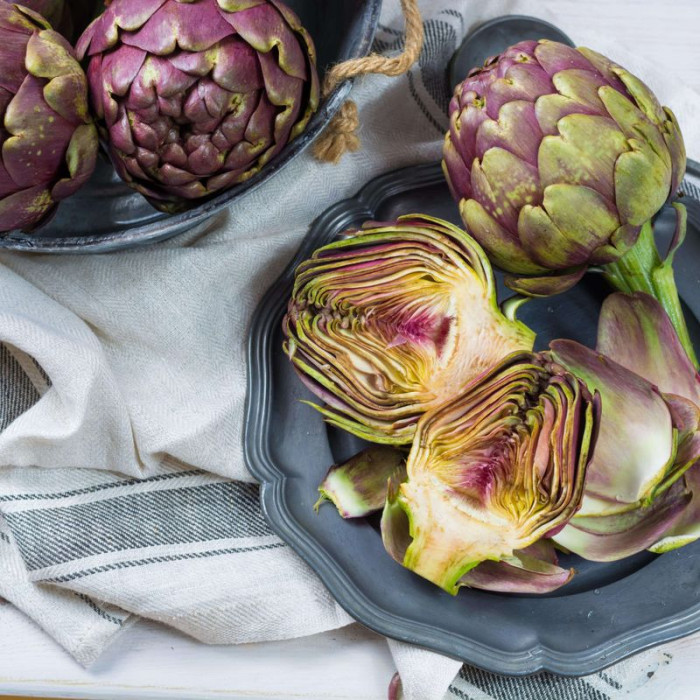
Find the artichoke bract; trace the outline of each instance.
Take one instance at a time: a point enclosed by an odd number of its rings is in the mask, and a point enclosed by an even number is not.
[[[602,401],[601,427],[595,454],[589,467],[582,507],[567,526],[554,537],[558,543],[585,558],[600,561],[618,560],[647,548],[659,553],[693,542],[700,534],[700,380],[662,307],[652,297],[640,293],[629,295],[617,293],[607,298],[601,312],[596,353],[571,341],[554,341],[551,345],[555,358],[600,393]]]
[[[386,548],[406,567],[454,594],[460,585],[484,583],[467,575],[481,562],[503,562],[520,573],[528,570],[527,554],[524,550],[563,527],[580,507],[587,467],[595,445],[600,409],[598,396],[590,393],[585,384],[545,354],[516,353],[474,381],[467,389],[435,410],[425,414],[419,423],[406,466],[407,480],[395,486],[387,501],[382,524]],[[541,569],[540,574],[559,576],[554,586],[567,582],[571,572]],[[489,570],[481,572],[488,579]]]
[[[87,82],[86,77],[66,39],[52,29],[43,17],[23,7],[2,2],[0,6],[0,132],[0,230],[31,229],[41,224],[52,214],[58,202],[71,195],[83,185],[94,170],[98,146],[97,130],[88,112]]]
[[[593,50],[543,40],[520,42],[474,71],[456,88],[450,106],[450,127],[444,142],[443,169],[468,231],[484,246],[494,263],[511,274],[506,284],[521,293],[539,296],[562,292],[577,282],[589,265],[604,265],[610,281],[623,292],[645,291],[660,299],[672,319],[690,356],[694,360],[672,276],[655,274],[662,263],[654,246],[650,220],[677,191],[685,171],[686,157],[682,134],[671,110],[661,106],[649,88],[631,73]]]
[[[346,462],[332,467],[319,487],[320,498],[315,507],[317,509],[325,500],[333,503],[343,518],[354,518],[366,516],[383,508],[386,498],[389,480],[398,475],[402,481],[405,474],[405,453],[398,449],[383,445],[372,445]]]
[[[424,412],[451,398],[474,378],[514,351],[532,350],[535,334],[519,321],[505,315],[497,305],[495,283],[489,262],[480,246],[462,230],[442,220],[410,214],[391,224],[372,224],[320,249],[297,267],[293,291],[283,325],[286,338],[284,348],[302,380],[326,405],[316,407],[331,424],[374,442],[404,444],[412,441],[416,423]]]
[[[89,57],[88,74],[94,111],[100,120],[116,170],[125,182],[146,196],[152,204],[163,211],[179,211],[197,200],[249,179],[303,131],[319,103],[319,85],[313,41],[296,15],[279,0],[113,0],[102,15],[85,30],[77,45],[78,55]]]

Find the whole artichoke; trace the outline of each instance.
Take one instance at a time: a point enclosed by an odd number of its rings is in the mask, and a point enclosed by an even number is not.
[[[607,298],[601,312],[596,353],[571,341],[555,341],[551,344],[554,357],[601,395],[602,415],[596,451],[589,467],[581,509],[554,540],[583,557],[598,561],[618,560],[647,548],[660,552],[680,547],[700,537],[700,378],[683,349],[667,316],[657,301],[645,294],[626,295],[617,293]]]
[[[468,231],[482,244],[494,263],[511,274],[506,283],[526,295],[547,295],[563,291],[577,282],[589,265],[604,265],[611,282],[623,292],[644,291],[657,297],[669,313],[690,356],[694,359],[672,276],[657,271],[663,265],[654,246],[650,220],[677,191],[685,171],[686,159],[682,134],[671,110],[661,106],[649,88],[635,76],[594,51],[544,40],[520,42],[474,71],[456,88],[450,106],[450,127],[444,142],[443,169]]]
[[[283,325],[286,337],[285,350],[305,384],[327,404],[318,408],[330,423],[371,441],[396,444],[411,443],[417,421],[424,412],[439,405],[513,351],[532,350],[535,335],[525,325],[503,314],[497,305],[495,284],[489,261],[477,243],[463,231],[445,221],[410,214],[393,223],[372,224],[320,249],[297,268],[293,291]]]
[[[90,57],[88,70],[93,108],[101,122],[116,170],[128,184],[146,196],[154,206],[165,211],[178,211],[193,201],[249,179],[304,130],[318,104],[319,87],[313,42],[295,14],[279,0],[113,0],[102,15],[89,26],[77,44],[78,55]]]
[[[419,422],[406,466],[407,479],[391,489],[381,524],[386,548],[406,567],[454,594],[461,584],[495,588],[493,578],[504,578],[503,569],[481,570],[483,576],[469,575],[480,562],[504,562],[515,571],[525,575],[529,564],[526,549],[563,527],[578,510],[583,493],[586,471],[594,447],[600,411],[599,399],[589,393],[585,385],[545,353],[533,355],[515,353],[435,410],[426,413]],[[540,580],[540,589],[561,585],[571,576],[568,571],[547,570],[553,581]]]
[[[23,7],[2,2],[0,6],[0,126],[0,230],[9,231],[18,228],[30,229],[42,223],[54,210],[58,202],[72,194],[84,184],[94,170],[98,146],[97,132],[89,114],[86,77],[66,39],[52,29],[43,17]]]

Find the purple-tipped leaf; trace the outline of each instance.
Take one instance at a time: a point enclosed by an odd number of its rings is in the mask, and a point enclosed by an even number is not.
[[[592,561],[615,561],[655,546],[673,528],[680,522],[692,499],[692,495],[681,480],[655,499],[647,506],[643,505],[614,515],[594,516],[577,516],[559,533],[553,539],[568,550]]]
[[[680,395],[700,406],[700,376],[681,345],[675,330],[662,306],[651,296],[641,293],[631,294],[615,293],[606,298],[601,310],[598,328],[597,350],[621,365],[643,377],[658,387],[661,392]]]
[[[586,383],[590,390],[599,392],[602,404],[602,416],[596,449],[587,473],[586,486],[587,493],[613,502],[633,504],[651,497],[674,463],[677,446],[674,437],[674,425],[666,403],[657,389],[645,379],[606,357],[573,341],[557,340],[550,344],[555,360]]]
[[[679,518],[675,521],[671,527],[664,532],[662,537],[648,548],[655,553],[662,553],[673,550],[691,543],[700,538],[700,462],[698,462],[685,473],[684,480],[687,487],[691,494],[689,502]]]
[[[534,545],[523,550],[514,552],[512,557],[498,562],[483,562],[465,575],[460,581],[461,585],[495,592],[541,594],[553,592],[569,582],[575,573],[573,569],[565,569],[558,566],[555,548],[544,539]],[[550,552],[542,552],[546,547]]]

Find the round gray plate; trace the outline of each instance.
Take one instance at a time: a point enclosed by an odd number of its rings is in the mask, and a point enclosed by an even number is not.
[[[189,229],[220,211],[265,182],[307,147],[325,127],[348,95],[351,85],[347,82],[340,85],[324,100],[302,135],[287,146],[259,173],[249,180],[199,204],[189,211],[172,216],[157,211],[139,194],[129,188],[120,180],[106,157],[102,156],[93,177],[81,191],[61,204],[56,215],[49,223],[30,234],[18,231],[0,235],[0,249],[45,253],[89,253],[108,252],[142,245],[165,239]],[[368,52],[379,20],[382,0],[284,0],[298,15],[316,43],[321,80],[327,66],[352,58],[363,56]]]
[[[395,563],[383,548],[374,518],[345,522],[329,504],[314,512],[318,486],[330,465],[357,452],[363,444],[351,435],[327,427],[317,412],[299,401],[313,398],[299,381],[282,350],[281,322],[292,285],[294,267],[319,247],[367,219],[391,220],[404,213],[422,212],[460,223],[457,208],[450,196],[438,163],[394,171],[372,181],[354,198],[335,204],[315,222],[297,256],[260,305],[251,328],[248,363],[248,400],[245,433],[246,458],[249,469],[262,484],[261,496],[265,514],[273,528],[316,572],[340,604],[358,621],[386,636],[410,642],[496,672],[522,675],[545,669],[567,675],[589,674],[640,650],[700,629],[700,542],[661,556],[643,553],[617,563],[597,564],[572,556],[562,557],[564,564],[578,571],[572,582],[552,595],[541,597],[498,594],[463,588],[455,598]],[[570,292],[553,298],[531,301],[521,309],[520,317],[538,332],[538,347],[543,348],[555,337],[566,337],[594,345],[599,304],[609,291],[601,278],[591,273]],[[685,197],[689,214],[689,233],[675,267],[680,294],[688,302],[687,313],[692,339],[700,348],[700,280],[696,272],[700,256],[700,201]],[[671,211],[663,211],[655,225],[660,238],[667,240],[674,225]],[[689,163],[689,174],[700,178],[700,165]]]

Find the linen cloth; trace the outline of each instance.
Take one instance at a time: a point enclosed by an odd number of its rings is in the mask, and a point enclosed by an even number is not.
[[[558,20],[555,2],[426,0],[422,3],[427,41],[419,64],[404,78],[373,76],[359,80],[352,93],[360,109],[363,147],[336,166],[321,165],[305,154],[234,207],[194,231],[146,249],[91,257],[0,254],[0,594],[37,622],[85,666],[140,617],[158,620],[207,643],[230,644],[297,637],[352,623],[306,565],[270,531],[260,511],[257,489],[243,461],[242,434],[246,379],[245,352],[248,323],[259,300],[295,252],[311,221],[329,205],[356,192],[368,179],[393,168],[439,159],[449,97],[443,69],[464,35],[480,21],[505,13],[533,14],[557,23],[579,43],[596,48],[640,75],[678,115],[691,157],[700,157],[699,97],[625,50]],[[547,674],[528,680],[507,679],[467,667],[433,653],[389,641],[408,700],[451,698],[611,698],[627,692],[664,658],[653,650],[586,679],[563,679]],[[386,0],[374,48],[387,54],[401,49],[402,24],[397,0]]]

